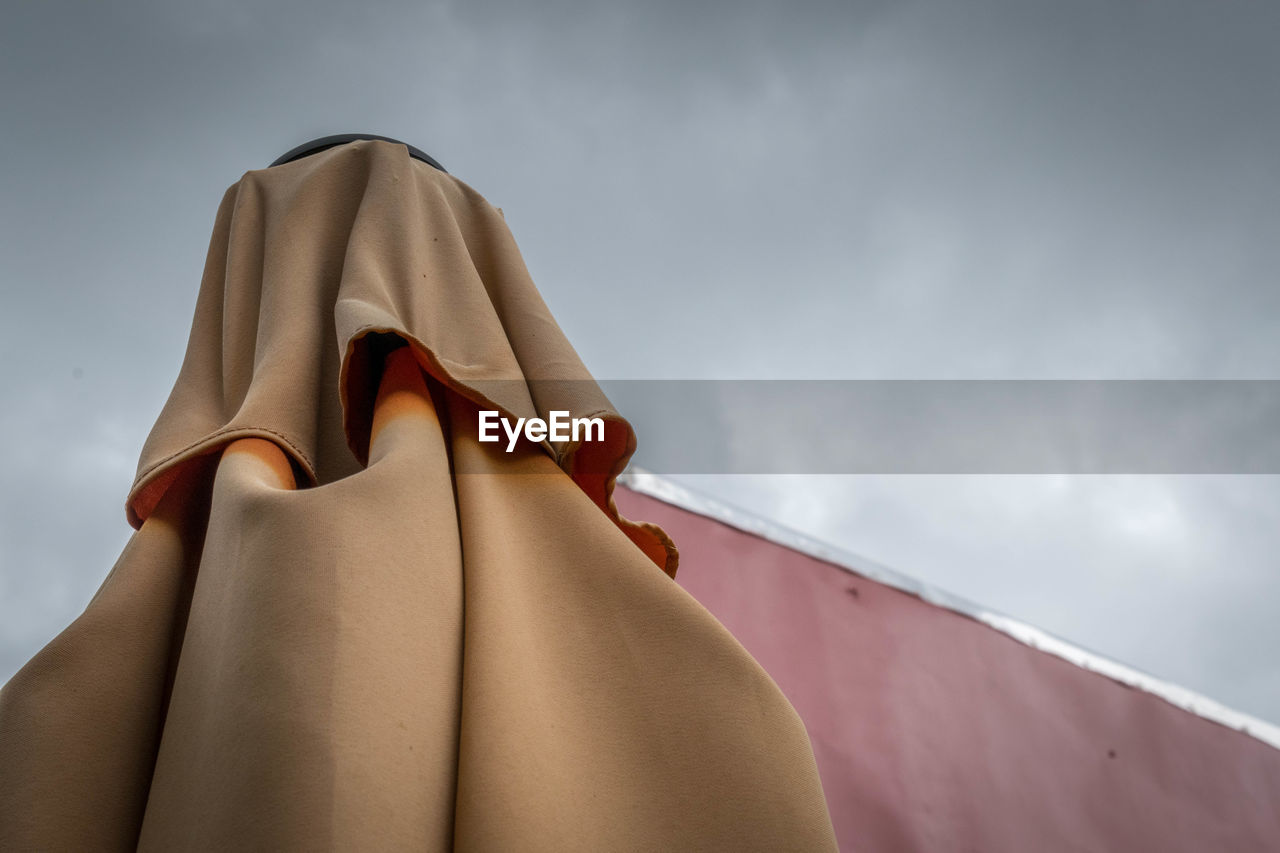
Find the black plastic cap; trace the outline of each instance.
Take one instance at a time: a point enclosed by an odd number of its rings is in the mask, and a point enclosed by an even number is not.
[[[340,134],[318,138],[295,147],[271,163],[271,167],[285,164],[339,145],[361,140],[376,140],[405,145],[411,157],[421,161],[443,172],[447,172],[441,164],[429,155],[413,146],[390,137],[368,134]]]

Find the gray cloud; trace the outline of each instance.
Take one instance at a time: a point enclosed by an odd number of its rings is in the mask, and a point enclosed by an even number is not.
[[[7,9],[0,45],[0,351],[10,368],[1,376],[0,679],[54,633],[88,600],[127,536],[120,509],[134,458],[179,366],[215,207],[226,186],[306,138],[355,129],[411,140],[503,208],[542,292],[593,372],[603,378],[1276,378],[1280,360],[1276,334],[1280,151],[1280,8],[1258,3],[611,3],[291,3],[35,3]],[[1280,720],[1280,668],[1261,622],[1278,595],[1269,573],[1279,495],[1274,478],[1153,478],[1104,487],[1088,481],[862,479],[846,489],[815,480],[761,482],[761,506],[857,550],[1265,716]]]

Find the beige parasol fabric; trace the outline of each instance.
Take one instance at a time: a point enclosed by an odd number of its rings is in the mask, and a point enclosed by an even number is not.
[[[826,850],[836,846],[805,728],[776,685],[725,629],[673,581],[677,553],[661,529],[620,519],[609,494],[635,443],[631,429],[601,394],[534,289],[500,213],[466,185],[409,157],[404,145],[363,140],[245,176],[226,194],[217,219],[187,355],[176,386],[144,449],[127,508],[138,531],[84,613],[0,690],[0,850],[49,850]],[[476,439],[480,407],[526,417],[562,410],[606,419],[605,441],[517,446],[514,452]]]

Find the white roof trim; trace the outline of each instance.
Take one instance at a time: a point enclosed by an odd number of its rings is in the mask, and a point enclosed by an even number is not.
[[[1239,731],[1280,750],[1280,727],[1232,709],[1194,691],[1166,681],[1077,646],[1040,629],[984,607],[900,573],[867,558],[842,549],[687,488],[642,469],[632,467],[618,477],[618,482],[630,489],[834,565],[852,573],[899,590],[927,602],[974,619],[1022,643],[1133,688],[1153,694],[1186,711]]]

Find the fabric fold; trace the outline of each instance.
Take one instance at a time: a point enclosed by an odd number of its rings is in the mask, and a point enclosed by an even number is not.
[[[511,418],[549,418],[552,410],[604,420],[605,440],[590,444],[544,441],[543,448],[652,561],[673,577],[679,561],[675,546],[659,528],[622,519],[611,498],[614,482],[637,446],[632,428],[607,399],[557,325],[532,282],[502,214],[462,181],[410,158],[404,145],[365,139],[282,165],[246,173],[224,196],[217,214],[186,357],[172,393],[145,445],[127,505],[128,520],[137,528],[188,464],[238,438],[256,436],[276,441],[289,455],[305,488],[352,475],[366,459],[373,397],[384,347],[370,345],[370,338],[391,335],[410,343],[423,368],[435,379],[473,402]]]
[[[834,850],[834,835],[805,726],[775,683],[718,621],[673,581],[675,550],[661,529],[620,519],[611,501],[613,483],[636,439],[586,372],[530,284],[500,215],[465,185],[414,160],[393,143],[359,142],[244,177],[220,207],[186,358],[170,399],[147,441],[129,502],[134,537],[86,611],[0,690],[0,849],[222,850]],[[602,442],[518,442],[513,450],[480,440],[477,417],[483,405],[517,416],[603,412],[609,427]]]

